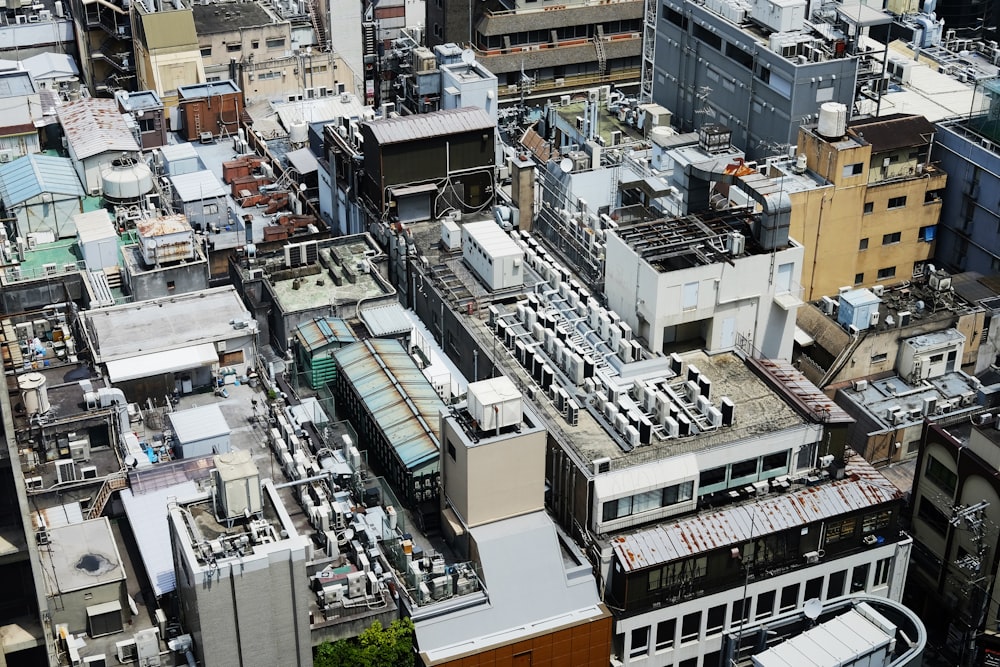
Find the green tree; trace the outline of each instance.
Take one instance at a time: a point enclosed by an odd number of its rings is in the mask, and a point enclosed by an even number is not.
[[[324,642],[315,649],[314,667],[412,667],[414,663],[414,655],[412,646],[413,632],[413,624],[409,618],[394,621],[386,628],[377,620],[356,638],[334,642]]]

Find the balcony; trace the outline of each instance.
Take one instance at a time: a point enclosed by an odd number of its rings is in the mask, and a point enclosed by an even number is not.
[[[521,70],[522,66],[526,69],[545,68],[598,61],[598,53],[593,39],[580,38],[570,40],[513,46],[506,48],[484,50],[476,49],[477,60],[490,71],[496,73],[516,72]],[[617,59],[640,56],[642,45],[641,32],[608,35],[601,41],[606,59],[609,63]],[[615,81],[614,77],[600,80],[606,82]]]

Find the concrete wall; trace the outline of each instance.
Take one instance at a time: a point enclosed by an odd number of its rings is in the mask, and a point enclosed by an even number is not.
[[[88,632],[88,624],[87,607],[109,602],[119,602],[122,606],[122,623],[124,627],[131,617],[130,610],[123,581],[118,581],[64,594],[59,597],[61,607],[52,609],[52,624],[68,623],[70,633],[76,634]]]
[[[126,264],[126,272],[123,276],[129,292],[135,301],[139,301],[199,291],[208,288],[208,275],[207,264],[204,260],[194,263],[188,263],[178,266],[173,266],[160,269],[150,269],[132,273],[133,267]]]

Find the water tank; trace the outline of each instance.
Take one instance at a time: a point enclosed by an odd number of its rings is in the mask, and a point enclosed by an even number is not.
[[[104,196],[107,201],[114,204],[128,204],[140,202],[145,196],[153,190],[153,179],[151,171],[145,163],[128,158],[120,158],[112,162],[110,167],[102,173],[102,179]]]
[[[289,130],[289,142],[294,145],[308,142],[308,125],[304,122],[299,121],[291,123]]]
[[[826,102],[821,105],[819,115],[819,119],[817,131],[822,136],[829,139],[837,139],[843,137],[846,132],[847,113],[847,109],[844,104],[832,102]]]
[[[227,520],[251,514],[259,514],[263,508],[261,485],[258,472],[250,451],[243,450],[213,456],[217,515],[220,520]]]
[[[48,412],[50,408],[47,392],[45,376],[39,373],[28,373],[18,377],[18,385],[22,394],[22,398],[27,414],[31,415]]]

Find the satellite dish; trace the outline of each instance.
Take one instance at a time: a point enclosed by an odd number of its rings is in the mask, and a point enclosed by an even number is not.
[[[822,612],[823,606],[822,602],[819,599],[813,598],[806,601],[803,609],[804,615],[811,620],[815,621],[819,617]]]
[[[568,173],[572,172],[573,166],[573,162],[568,156],[560,161],[559,167],[563,173]]]
[[[461,56],[462,62],[468,65],[473,64],[476,60],[475,53],[470,49],[463,49]]]

